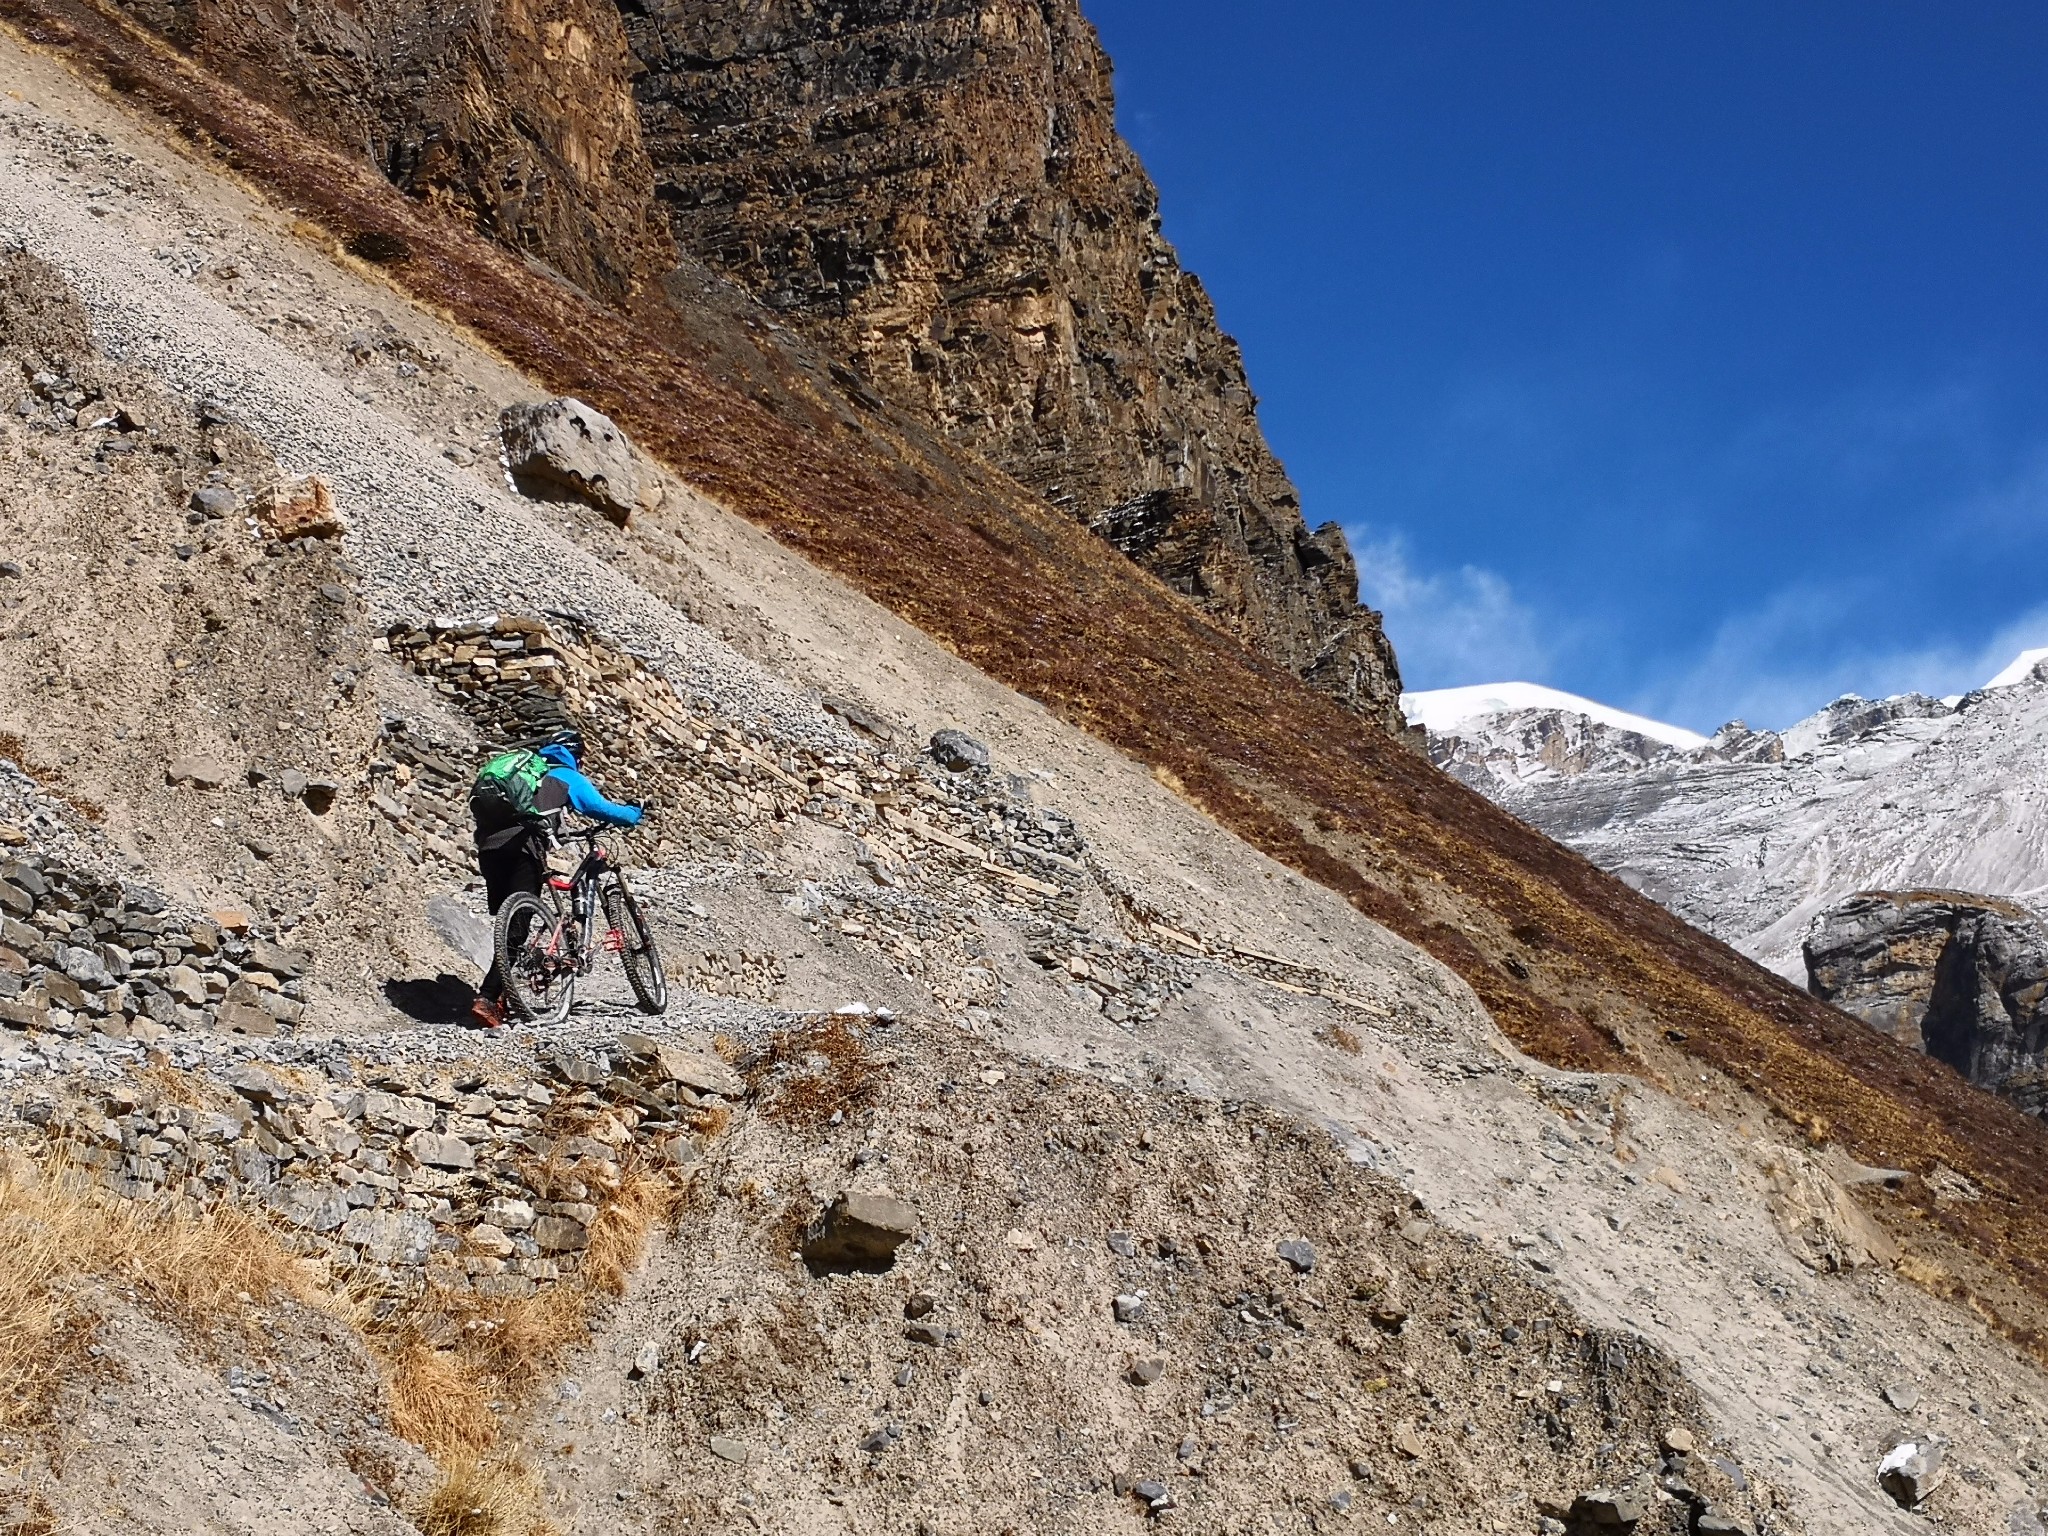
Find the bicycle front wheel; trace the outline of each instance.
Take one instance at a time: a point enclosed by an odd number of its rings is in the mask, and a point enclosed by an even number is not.
[[[577,957],[571,950],[569,933],[552,908],[534,893],[516,892],[503,903],[495,920],[495,949],[506,1004],[521,1018],[540,1025],[560,1024],[568,1015],[573,1002]]]
[[[666,979],[650,923],[622,877],[615,877],[606,887],[603,898],[604,912],[630,987],[641,1011],[654,1016],[665,1012],[667,1001]]]

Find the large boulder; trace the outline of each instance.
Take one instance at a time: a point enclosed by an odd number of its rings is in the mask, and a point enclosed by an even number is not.
[[[1948,891],[1860,892],[1818,917],[1803,944],[1810,989],[1817,996],[1952,1067],[1974,1084],[2006,1095],[2031,1114],[2048,1112],[2048,924],[2026,909],[1999,899]]]
[[[535,403],[509,406],[501,414],[500,428],[506,471],[519,491],[538,500],[581,500],[598,508],[622,527],[641,503],[642,479],[633,446],[613,420],[572,397],[560,397]]]

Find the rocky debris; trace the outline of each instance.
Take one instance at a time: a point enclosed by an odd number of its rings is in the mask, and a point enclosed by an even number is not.
[[[934,761],[947,770],[960,773],[987,769],[991,761],[986,746],[963,732],[951,728],[938,731],[930,738],[928,749]]]
[[[1334,974],[1161,921],[1144,922],[1131,936],[1103,932],[1080,920],[1084,895],[1105,888],[1070,817],[1033,799],[1028,785],[974,765],[981,743],[940,743],[966,770],[900,760],[884,746],[853,742],[833,751],[704,717],[645,662],[570,619],[493,615],[394,626],[377,643],[470,714],[485,741],[522,741],[570,722],[580,727],[605,766],[670,809],[646,831],[657,859],[682,853],[686,827],[716,826],[743,840],[799,815],[858,838],[857,871],[828,887],[805,882],[784,900],[813,928],[876,950],[962,1012],[994,1001],[994,969],[977,962],[981,942],[962,904],[987,902],[1026,913],[1030,957],[1057,978],[1072,999],[1126,1029],[1143,1025],[1210,964],[1223,964],[1296,994],[1312,994],[1378,1015],[1381,1008]],[[436,776],[455,767],[389,729],[370,768],[385,814],[429,854],[467,868],[457,781],[425,791],[382,760],[406,756]],[[785,976],[780,956],[681,947],[668,955],[671,970],[693,990],[772,1004]]]
[[[500,415],[500,431],[506,471],[518,490],[536,499],[576,499],[592,505],[623,526],[642,503],[641,475],[631,443],[610,418],[570,396],[508,407]]]
[[[284,542],[306,538],[329,540],[342,538],[346,525],[335,505],[330,488],[323,477],[313,475],[283,482],[266,489],[256,500],[257,517],[266,536]]]
[[[877,1271],[889,1268],[898,1249],[918,1233],[917,1213],[910,1204],[888,1191],[848,1191],[833,1199],[805,1235],[801,1253],[814,1272]]]
[[[99,1055],[103,1073],[50,1075],[33,1095],[8,1101],[14,1115],[0,1115],[0,1140],[38,1144],[122,1194],[147,1199],[176,1196],[203,1209],[224,1201],[260,1208],[283,1226],[303,1253],[332,1265],[365,1297],[409,1298],[424,1284],[500,1297],[520,1297],[577,1271],[608,1200],[633,1167],[682,1186],[694,1178],[727,1101],[709,1091],[666,1103],[635,1076],[640,1064],[621,1058],[621,1071],[570,1072],[588,1057],[559,1055],[525,1074],[496,1066],[364,1065],[332,1041],[297,1050],[290,1066],[246,1054],[258,1047],[188,1049],[172,1041],[155,1056],[124,1058],[150,1073],[122,1072],[118,1044]],[[0,1080],[21,1069],[18,1059],[0,1067]],[[30,1041],[52,1056],[57,1047],[32,1034]]]
[[[1941,1440],[1930,1438],[1900,1441],[1887,1453],[1878,1466],[1877,1476],[1880,1485],[1902,1508],[1913,1509],[1922,1504],[1946,1479],[1946,1446]]]
[[[1815,995],[1952,1067],[1974,1084],[2007,1096],[2030,1114],[2048,1114],[2048,923],[2017,904],[1955,891],[1861,892],[1818,916],[1804,943],[1809,988]]]
[[[106,879],[52,856],[25,847],[0,860],[0,1022],[17,1029],[77,1037],[95,1033],[116,1040],[159,1041],[170,1031],[220,1030],[271,1036],[297,1025],[306,1014],[311,957],[251,930],[244,913],[177,914],[159,893]],[[173,769],[182,783],[224,782],[227,772],[217,766],[181,760]]]
[[[850,1530],[918,1519],[969,1529],[1091,1530],[1170,1495],[1191,1529],[1266,1528],[1275,1508],[1330,1521],[1332,1492],[1351,1492],[1350,1519],[1372,1527],[1538,1530],[1536,1502],[1599,1489],[1648,1501],[1639,1536],[1681,1536],[1696,1501],[1627,1475],[1656,1463],[1659,1444],[1706,1446],[1697,1405],[1675,1366],[1637,1337],[1587,1328],[1520,1265],[1442,1229],[1397,1186],[1350,1162],[1326,1134],[1251,1105],[1131,1090],[1101,1077],[999,1054],[962,1032],[870,1022],[858,1032],[866,1056],[891,1062],[874,1095],[840,1119],[791,1125],[767,1081],[718,1152],[721,1193],[619,1325],[626,1339],[673,1319],[679,1360],[649,1400],[649,1427],[600,1428],[610,1400],[548,1430],[548,1446],[665,1447],[645,1476],[678,1487],[718,1470],[701,1448],[709,1433],[742,1434],[732,1407],[750,1392],[804,1408],[774,1422],[775,1451],[794,1478],[815,1477]],[[770,1265],[746,1294],[705,1253],[787,1253],[792,1194],[822,1170],[862,1162],[884,1150],[892,1188],[916,1201],[920,1233],[881,1275],[818,1277],[802,1264]],[[1696,1448],[1686,1486],[1727,1516],[1788,1534],[1801,1527],[1759,1478],[1740,1488]],[[806,1529],[801,1491],[757,1508],[769,1528]],[[1314,1270],[1296,1274],[1275,1252],[1296,1235],[1317,1253]],[[1369,1320],[1374,1305],[1400,1300],[1409,1326],[1384,1333]],[[1017,1491],[1037,1478],[1052,1493],[1022,1525]],[[943,1457],[965,1435],[969,1471],[941,1484]],[[1045,1134],[1057,1125],[1089,1126],[1095,1139]],[[797,1059],[807,1040],[774,1045],[776,1059]]]

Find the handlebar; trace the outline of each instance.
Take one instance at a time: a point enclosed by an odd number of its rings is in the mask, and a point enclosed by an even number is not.
[[[630,826],[577,816],[565,808],[557,813],[555,835],[559,838],[571,838],[594,842],[601,835],[609,833],[623,835],[636,830],[644,824],[647,807],[643,807],[643,821]]]

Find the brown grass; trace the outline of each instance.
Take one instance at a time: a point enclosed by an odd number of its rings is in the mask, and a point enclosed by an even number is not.
[[[644,1167],[629,1163],[622,1168],[620,1183],[611,1194],[591,1232],[579,1274],[580,1283],[593,1294],[623,1296],[628,1279],[642,1261],[649,1236],[656,1226],[672,1221],[677,1209],[678,1190],[670,1180]]]
[[[19,1429],[43,1423],[63,1381],[78,1370],[97,1323],[91,1284],[112,1284],[193,1336],[211,1336],[229,1317],[253,1318],[253,1304],[284,1294],[308,1302],[321,1299],[295,1260],[264,1224],[230,1207],[201,1215],[179,1205],[125,1200],[108,1193],[75,1171],[11,1156],[0,1162],[0,1428]]]
[[[592,1308],[606,1298],[622,1295],[654,1229],[676,1214],[678,1193],[667,1177],[629,1162],[603,1203],[576,1275],[525,1298],[489,1298],[436,1286],[416,1306],[373,1331],[370,1342],[385,1372],[394,1430],[448,1466],[474,1460],[496,1443],[500,1419],[491,1404],[523,1400],[559,1373],[571,1352],[589,1337]]]
[[[835,1112],[846,1116],[873,1102],[880,1088],[880,1070],[868,1055],[860,1038],[844,1017],[832,1016],[778,1033],[744,1075],[766,1118],[800,1129],[815,1129],[829,1123]],[[822,1067],[811,1062],[812,1056],[822,1058]]]
[[[12,1491],[0,1496],[0,1536],[58,1536],[59,1527],[48,1503],[41,1493],[30,1491]]]
[[[1133,756],[1227,828],[1432,953],[1460,975],[1523,1048],[1564,1066],[1641,1070],[1629,1032],[1681,1031],[1679,1046],[1806,1125],[1826,1124],[1861,1161],[1924,1171],[1942,1160],[1987,1191],[1983,1202],[1918,1217],[1927,1233],[1971,1249],[2026,1288],[2032,1322],[2048,1320],[2048,1131],[1940,1066],[1808,997],[1501,812],[1380,731],[1246,652],[1216,625],[1083,529],[984,464],[938,450],[915,422],[874,411],[856,432],[780,353],[756,352],[744,369],[651,296],[631,311],[609,309],[543,277],[427,203],[410,203],[357,158],[321,143],[88,0],[0,0],[0,17],[177,127],[222,165],[331,231],[385,230],[411,252],[383,275],[426,307],[451,317],[548,388],[595,403],[687,481],[930,635],[957,655]],[[1541,962],[1521,979],[1497,963],[1521,934],[1542,935]],[[1597,1025],[1579,1009],[1596,998],[1613,1005]],[[2023,1336],[2032,1323],[2007,1315],[2000,1325]],[[812,1113],[801,1096],[785,1112]]]
[[[1350,1055],[1359,1055],[1362,1050],[1361,1040],[1357,1034],[1340,1024],[1331,1024],[1325,1031],[1326,1042],[1334,1048]]]
[[[421,1536],[554,1536],[558,1529],[545,1513],[545,1492],[539,1475],[523,1463],[505,1457],[482,1460],[467,1457],[449,1465],[440,1484],[413,1517]]]

